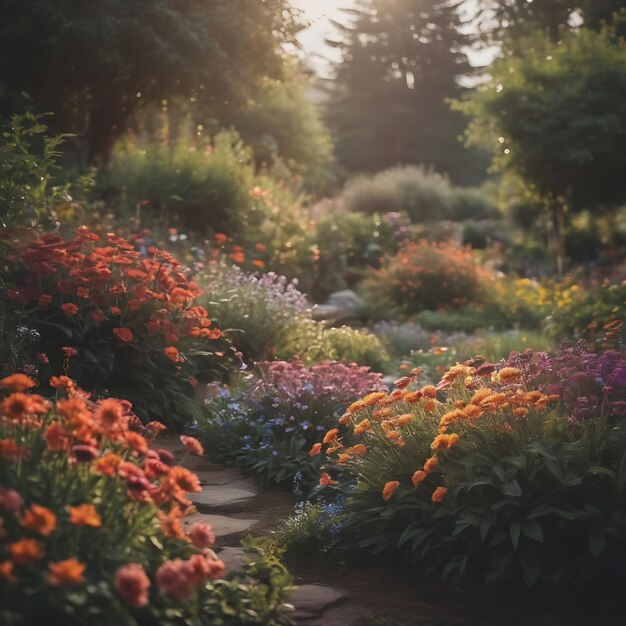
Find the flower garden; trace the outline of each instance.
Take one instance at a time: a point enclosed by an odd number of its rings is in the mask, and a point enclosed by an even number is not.
[[[125,63],[116,68],[119,102],[83,81],[61,102],[35,83],[0,81],[0,626],[290,626],[446,626],[623,624],[626,575],[626,194],[612,165],[624,156],[607,138],[626,134],[623,126],[572,141],[563,121],[542,133],[554,140],[535,164],[537,136],[526,120],[558,120],[560,112],[590,93],[597,99],[576,113],[589,127],[624,120],[624,14],[609,18],[581,0],[545,41],[521,28],[529,20],[548,19],[532,11],[518,24],[504,7],[484,39],[501,47],[483,84],[442,95],[446,114],[466,115],[467,154],[441,136],[438,152],[420,155],[434,137],[403,122],[420,139],[397,158],[375,135],[390,106],[402,117],[400,91],[371,119],[347,104],[359,88],[357,48],[372,34],[370,59],[381,59],[375,29],[404,21],[381,0],[357,0],[353,11],[354,41],[348,28],[334,94],[312,103],[307,74],[290,52],[299,29],[293,4],[282,0],[246,4],[244,21],[225,4],[165,2],[148,15],[125,14],[106,0],[99,9],[119,42],[141,24],[136,42],[168,78]],[[8,17],[19,17],[29,41],[39,26],[55,30],[53,12],[39,17],[11,2]],[[45,1],[80,30],[95,18],[58,0]],[[455,24],[457,7],[444,2],[433,8],[432,24]],[[395,66],[380,82],[379,98],[401,71]],[[121,63],[124,45],[113,52],[101,41],[111,63]],[[87,52],[72,37],[64,41],[75,57]],[[194,54],[211,59],[211,68],[194,69]],[[569,81],[569,58],[580,61],[576,81]],[[430,109],[434,127],[456,128]],[[0,25],[0,37],[19,42],[18,33]],[[110,80],[98,57],[86,62]],[[119,115],[107,121],[97,98]],[[251,57],[234,42],[250,41]],[[527,41],[528,59],[518,54]]]

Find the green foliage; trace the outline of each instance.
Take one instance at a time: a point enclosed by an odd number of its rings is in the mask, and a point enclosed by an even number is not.
[[[76,4],[73,0],[47,0],[33,4],[8,0],[3,2],[0,14],[0,45],[1,107],[13,112],[22,92],[28,93],[42,110],[55,112],[65,128],[81,132],[88,125],[85,133],[90,161],[107,160],[115,138],[125,130],[128,118],[142,103],[158,102],[176,96],[194,99],[204,106],[232,107],[245,101],[263,76],[280,76],[284,62],[282,45],[293,42],[299,28],[295,10],[284,0],[261,2],[246,0],[235,5],[225,0],[203,0],[191,3],[168,0],[148,4],[111,0]]]
[[[68,207],[72,202],[70,185],[54,184],[54,180],[60,171],[59,160],[62,154],[58,147],[70,136],[66,135],[48,135],[48,128],[44,123],[44,116],[28,111],[24,113],[12,115],[3,129],[0,142],[0,218],[5,225],[37,225],[45,221],[49,225],[59,217],[59,213]],[[82,181],[83,187],[87,181]]]
[[[449,109],[445,99],[459,96],[462,90],[457,79],[470,69],[464,50],[469,38],[462,31],[458,3],[445,0],[402,0],[391,3],[381,0],[362,0],[348,14],[347,24],[341,27],[335,39],[335,47],[341,51],[342,59],[337,65],[328,108],[328,119],[335,138],[338,162],[350,172],[374,172],[402,163],[424,164],[446,173],[459,182],[471,183],[480,167],[480,158],[463,151],[456,138],[463,128],[463,119]]]
[[[389,356],[385,348],[377,336],[367,330],[356,329],[346,326],[338,328],[328,328],[323,335],[323,342],[321,351],[323,358],[366,366],[376,372],[382,372],[386,370],[389,360]]]
[[[500,215],[496,207],[481,189],[469,187],[459,187],[453,189],[454,195],[452,204],[451,217],[456,220],[481,220],[498,218]]]
[[[372,177],[361,176],[348,181],[340,197],[341,201],[349,211],[369,213],[407,212],[412,222],[434,221],[448,218],[452,216],[457,199],[447,178],[423,167],[411,166],[399,166],[378,173]]]
[[[232,131],[217,134],[212,140],[189,141],[181,138],[172,146],[154,143],[144,145],[130,141],[120,142],[115,150],[109,167],[100,171],[97,186],[98,195],[110,203],[120,218],[138,218],[141,224],[160,220],[164,225],[181,226],[199,233],[220,232],[239,234],[243,231],[249,207],[249,192],[254,182],[254,171],[251,152]]]

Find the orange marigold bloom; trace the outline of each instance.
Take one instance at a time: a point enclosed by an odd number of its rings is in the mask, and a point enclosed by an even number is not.
[[[358,436],[367,431],[371,429],[371,424],[369,420],[370,419],[365,419],[355,426],[354,430],[354,434]]]
[[[422,391],[419,390],[415,391],[409,392],[405,394],[403,399],[408,403],[414,403],[419,401],[423,396],[423,395]]]
[[[475,420],[480,418],[483,414],[483,410],[478,406],[474,404],[469,404],[463,408],[463,412],[467,419],[471,420]]]
[[[74,315],[78,312],[79,308],[78,306],[73,303],[65,303],[60,307],[65,314],[65,315],[69,316],[73,316]]]
[[[74,584],[80,584],[84,582],[83,576],[86,566],[82,563],[75,559],[71,558],[63,561],[48,563],[49,572],[46,579],[49,585]]]
[[[327,448],[326,453],[330,455],[336,452],[344,447],[343,443],[336,442],[336,445]]]
[[[491,377],[500,383],[507,383],[521,378],[522,374],[521,370],[511,367],[505,367],[495,374]]]
[[[184,435],[180,435],[180,440],[188,452],[195,455],[200,456],[204,453],[204,449],[202,445],[196,438]]]
[[[524,407],[517,407],[512,410],[514,416],[518,418],[523,418],[527,416],[529,411],[528,412],[528,408]]]
[[[115,476],[117,472],[118,467],[122,460],[118,455],[111,453],[107,453],[95,461],[92,467],[92,471],[109,476]]]
[[[445,434],[441,434],[436,437],[431,444],[431,448],[435,450],[444,450],[449,449],[453,447],[458,443],[459,439],[459,435],[455,433],[449,435]]]
[[[338,421],[339,424],[344,426],[349,424],[351,420],[350,414],[349,413],[345,413]]]
[[[70,522],[75,525],[80,526],[100,527],[102,524],[101,518],[93,504],[82,504],[75,507],[69,506],[70,518]]]
[[[121,341],[127,343],[131,342],[133,338],[133,334],[131,329],[122,327],[123,328],[113,328],[112,331],[115,336]]]
[[[322,445],[321,443],[317,443],[312,446],[312,447],[309,452],[309,456],[314,456],[320,453],[321,451]]]
[[[374,392],[365,396],[361,401],[363,406],[371,406],[375,404],[380,400],[386,397],[387,394],[383,392]]]
[[[30,508],[26,510],[21,520],[21,524],[25,529],[39,534],[43,536],[48,536],[55,530],[57,523],[57,517],[55,513],[46,507],[34,504]]]
[[[72,434],[67,430],[58,422],[55,421],[47,426],[44,432],[44,436],[49,450],[56,451],[70,451],[72,439]]]
[[[154,420],[149,422],[144,426],[153,434],[151,435],[156,436],[160,432],[166,430],[167,428],[161,421]]]
[[[185,468],[180,466],[175,466],[170,469],[167,477],[169,481],[177,486],[182,490],[186,492],[197,492],[201,491],[201,486],[197,475]]]
[[[343,453],[338,456],[337,461],[340,465],[341,464],[345,463],[352,458],[352,455],[351,455],[347,453]]]
[[[327,472],[324,472],[321,476],[319,482],[320,485],[325,486],[331,485],[335,485],[339,484],[339,482],[335,480],[333,480]]]
[[[418,470],[414,472],[414,473],[411,480],[414,487],[416,487],[427,477],[427,473],[422,470]]]
[[[96,424],[100,432],[108,433],[112,430],[117,429],[124,430],[128,423],[128,417],[123,403],[116,399],[112,398],[107,398],[98,401],[97,406],[93,416]]]
[[[427,385],[427,386],[422,387],[421,391],[424,397],[429,398],[436,398],[437,392],[437,390],[435,386],[431,385]]]
[[[414,419],[414,415],[410,413],[399,416],[395,421],[396,427],[401,426],[399,427],[404,426],[409,423]]]
[[[148,441],[140,434],[133,431],[125,431],[119,440],[124,448],[129,449],[138,454],[143,455],[147,453],[148,449]]]
[[[375,420],[375,421],[379,421],[394,414],[393,411],[390,407],[384,407],[386,408],[379,409],[372,412],[371,418]]]
[[[40,396],[33,394],[31,395],[20,392],[14,392],[0,402],[0,413],[11,419],[18,420],[22,419],[27,415],[44,413],[50,408],[50,404]]]
[[[26,455],[28,451],[25,447],[18,445],[13,439],[0,439],[0,460],[16,460]]]
[[[426,473],[430,473],[435,470],[438,465],[438,458],[435,456],[433,456],[426,460],[423,467]]]
[[[0,581],[10,581],[15,580],[13,573],[12,574],[14,565],[11,561],[0,561]]]
[[[431,501],[434,503],[438,503],[442,502],[445,497],[447,493],[447,488],[443,487],[437,487],[433,493],[431,497]]]
[[[44,551],[42,545],[37,541],[33,539],[25,539],[9,544],[8,549],[11,557],[14,562],[21,565],[27,564],[34,561],[42,559],[44,555]]]
[[[337,438],[339,431],[337,428],[333,428],[326,433],[323,439],[322,443],[325,444],[329,443]]]
[[[11,389],[13,391],[22,392],[35,386],[35,381],[31,378],[21,373],[15,373],[0,380],[0,387]]]
[[[169,346],[164,349],[165,356],[175,363],[180,363],[184,361],[180,356],[180,354],[177,348],[173,346]]]
[[[366,454],[368,447],[363,444],[357,444],[347,449],[346,448],[346,453],[358,455],[356,456],[362,456]]]
[[[385,501],[388,501],[393,495],[399,486],[400,485],[399,481],[388,481],[384,486],[382,492],[382,496]]]

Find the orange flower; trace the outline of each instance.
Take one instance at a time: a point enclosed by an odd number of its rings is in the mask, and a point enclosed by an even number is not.
[[[459,439],[459,435],[455,433],[451,434],[452,435],[442,434],[438,435],[433,441],[430,447],[435,450],[444,450],[449,449],[453,447],[458,443]]]
[[[26,510],[21,520],[21,524],[25,529],[39,534],[43,536],[47,536],[51,534],[56,527],[57,521],[57,517],[55,513],[47,508],[34,503],[30,508]]]
[[[519,369],[511,367],[505,367],[495,374],[491,377],[500,383],[508,383],[522,377],[522,373]]]
[[[173,346],[169,346],[164,349],[164,352],[168,359],[169,359],[175,363],[180,363],[184,361],[180,356],[179,352],[177,348]]]
[[[0,561],[0,581],[11,581],[15,579],[13,575],[13,570],[14,564],[10,561]]]
[[[121,341],[127,343],[131,342],[133,338],[133,334],[131,329],[122,327],[123,328],[113,328],[112,333]]]
[[[369,419],[365,419],[355,426],[354,430],[354,434],[358,436],[367,431],[370,430],[371,426]]]
[[[60,307],[65,314],[65,315],[69,316],[73,316],[74,315],[78,312],[79,308],[76,304],[72,303],[65,303]]]
[[[384,486],[382,492],[382,496],[385,501],[388,501],[393,495],[399,486],[400,485],[399,481],[388,481]]]
[[[523,418],[527,416],[529,411],[528,412],[528,408],[524,407],[517,407],[512,410],[514,416],[518,418]]]
[[[314,456],[320,453],[322,447],[322,443],[317,443],[312,446],[312,447],[309,452],[309,456]]]
[[[438,458],[435,456],[431,456],[424,464],[424,470],[426,473],[430,473],[435,470],[438,465]]]
[[[168,481],[175,485],[185,492],[198,492],[202,490],[197,475],[185,468],[179,466],[175,466],[170,469],[168,476]]]
[[[322,442],[324,444],[325,444],[329,443],[337,438],[339,431],[337,428],[336,428],[329,430],[325,435]]]
[[[250,263],[255,266],[260,268],[264,268],[265,267],[265,263],[261,260],[259,259],[255,259]]]
[[[422,470],[417,470],[413,475],[411,480],[414,487],[417,487],[427,476],[426,472]]]
[[[35,381],[31,378],[21,373],[16,373],[4,378],[0,382],[0,387],[11,389],[13,391],[22,392],[35,386]]]
[[[71,447],[72,434],[68,431],[58,422],[53,422],[45,428],[44,434],[49,450],[56,451],[69,451]]]
[[[22,539],[9,545],[8,547],[12,560],[16,563],[21,565],[42,559],[44,555],[43,547],[39,542],[33,539]]]
[[[132,431],[125,431],[120,438],[120,442],[124,448],[129,449],[138,454],[143,455],[148,452],[148,442],[143,436],[136,432]]]
[[[400,416],[396,418],[395,423],[396,427],[399,427],[404,426],[411,422],[414,418],[414,415],[409,413],[410,414],[405,414]]]
[[[69,506],[70,516],[70,522],[75,525],[80,526],[100,527],[102,523],[101,519],[94,505],[90,504],[82,504],[75,507]]]
[[[335,485],[339,484],[339,482],[335,480],[333,480],[327,472],[324,472],[321,476],[319,482],[320,485],[325,486],[331,485]]]
[[[353,454],[358,455],[356,456],[361,456],[365,455],[367,451],[367,447],[363,444],[357,444],[347,449],[346,448],[346,453]]]
[[[329,455],[334,453],[335,452],[336,452],[344,447],[342,443],[337,443],[337,444],[327,448],[326,453],[327,454]]]
[[[21,392],[15,392],[10,395],[0,402],[0,413],[11,419],[19,420],[30,414],[39,414],[44,413],[49,409],[50,405],[41,396],[32,394],[32,395],[25,394]]]
[[[374,392],[365,396],[361,401],[363,406],[371,406],[375,404],[380,400],[386,397],[386,394],[383,392]]]
[[[122,460],[118,455],[112,453],[108,453],[99,458],[93,465],[92,469],[94,472],[109,476],[115,476],[117,472],[117,469]]]
[[[180,440],[188,452],[195,455],[200,456],[204,453],[204,449],[202,445],[196,438],[184,435],[180,435]]]
[[[49,572],[46,579],[49,585],[74,584],[80,584],[84,582],[83,574],[85,570],[86,566],[82,563],[75,559],[71,558],[63,561],[48,563]]]
[[[442,502],[447,493],[447,488],[443,487],[437,487],[433,493],[431,497],[431,502],[436,503]]]
[[[96,409],[94,413],[94,420],[100,432],[107,433],[116,428],[121,430],[125,428],[128,422],[128,417],[126,414],[125,406],[119,400],[112,398],[107,398],[99,401]]]
[[[345,463],[352,458],[352,455],[345,453],[343,453],[338,456],[337,461],[340,465],[341,464]]]
[[[0,439],[0,460],[16,460],[24,456],[28,453],[26,448],[17,444],[14,440],[10,439]]]

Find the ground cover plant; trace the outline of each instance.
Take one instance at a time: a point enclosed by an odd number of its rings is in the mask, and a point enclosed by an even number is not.
[[[326,432],[350,403],[361,394],[382,388],[380,374],[372,373],[367,367],[337,362],[323,362],[307,367],[299,359],[257,363],[254,372],[232,389],[221,388],[207,404],[205,413],[198,425],[201,439],[211,454],[269,482],[292,486],[302,494],[302,489],[316,482],[320,465],[318,456],[308,454],[310,449],[317,441],[321,433]]]
[[[51,381],[58,394],[54,402],[30,392],[36,382],[21,373],[0,379],[0,577],[0,620],[5,624],[32,626],[39,624],[77,625],[88,623],[131,626],[162,624],[282,624],[281,604],[288,579],[276,561],[257,553],[255,561],[228,580],[222,580],[224,565],[211,548],[215,538],[209,525],[201,522],[184,531],[182,520],[192,505],[185,494],[200,490],[199,478],[185,467],[174,465],[172,454],[149,445],[164,426],[156,421],[142,427],[127,401],[106,398],[95,402],[64,375]],[[183,443],[194,455],[203,451],[196,439],[182,436]]]
[[[195,377],[218,366],[219,359],[214,353],[225,349],[220,340],[221,331],[211,324],[206,309],[196,303],[201,291],[187,276],[175,258],[167,252],[154,248],[140,252],[130,243],[110,233],[104,240],[85,227],[79,227],[72,238],[66,239],[54,232],[23,241],[7,259],[9,269],[3,294],[9,303],[3,331],[10,339],[4,367],[16,368],[36,374],[41,389],[45,394],[52,376],[70,373],[82,387],[99,395],[113,395],[131,400],[139,416],[146,421],[155,416],[173,424],[189,419],[196,407],[190,399]],[[20,342],[21,351],[16,351],[15,340],[21,333],[29,340]]]
[[[509,364],[497,365],[477,359],[451,367],[436,385],[419,386],[419,369],[399,380],[391,393],[372,393],[351,405],[339,421],[351,439],[347,447],[338,429],[329,431],[323,440],[332,453],[320,483],[326,489],[338,489],[345,497],[345,540],[350,547],[378,552],[402,551],[422,571],[433,571],[441,575],[487,580],[523,580],[525,584],[588,581],[603,576],[623,581],[626,549],[626,489],[625,354],[613,351],[598,353],[580,348],[550,357],[546,354],[513,356]],[[362,444],[364,454],[353,453],[353,436]]]

